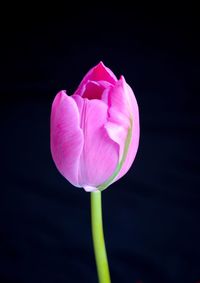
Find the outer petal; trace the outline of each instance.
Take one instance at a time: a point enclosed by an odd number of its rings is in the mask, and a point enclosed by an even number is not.
[[[85,86],[88,81],[106,81],[112,84],[115,84],[117,81],[117,79],[113,72],[102,63],[104,62],[100,62],[100,63],[91,69],[84,77],[75,93],[77,95],[78,95],[82,96],[85,90]]]
[[[78,169],[80,157],[83,147],[83,134],[80,128],[80,118],[77,106],[73,98],[66,95],[65,91],[60,91],[56,96],[54,100],[52,105],[51,116],[51,150],[52,156],[57,168],[64,177],[71,183],[75,186],[80,186],[78,182]]]
[[[139,115],[137,102],[134,95],[132,90],[123,77],[122,77],[115,86],[111,88],[109,92],[105,92],[103,95],[103,100],[108,102],[109,108],[109,117],[108,122],[105,126],[109,136],[114,141],[118,143],[120,150],[120,157],[118,165],[114,173],[103,185],[98,188],[102,190],[126,174],[133,162],[138,148],[139,140]]]
[[[115,180],[115,181],[119,179],[127,173],[131,166],[135,158],[138,149],[139,143],[140,134],[139,117],[139,111],[137,102],[134,94],[131,88],[126,82],[124,78],[122,76],[123,85],[125,93],[126,94],[131,116],[131,128],[129,131],[128,135],[129,135],[126,140],[126,145],[124,146],[128,146],[127,153],[125,153],[126,156],[120,171]]]
[[[94,99],[92,100],[85,99],[79,96],[75,95],[73,97],[77,103],[81,117],[80,125],[83,130],[84,134],[84,147],[81,156],[80,160],[79,173],[79,184],[85,188],[85,190],[89,191],[93,190],[103,183],[112,175],[116,168],[119,160],[118,149],[118,145],[108,136],[107,132],[104,127],[104,125],[107,121],[107,105],[103,101]]]
[[[108,104],[109,109],[108,110],[109,115],[108,122],[105,126],[106,129],[110,138],[117,142],[120,148],[120,160],[122,157],[125,143],[128,132],[128,130],[131,126],[130,117],[131,119],[131,110],[129,111],[130,106],[125,91],[123,78],[122,78],[114,85],[116,86],[111,87],[108,92],[106,90],[104,93],[102,99],[104,101]]]

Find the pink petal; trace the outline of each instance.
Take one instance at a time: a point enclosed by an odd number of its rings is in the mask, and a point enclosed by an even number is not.
[[[93,81],[88,81],[85,86],[84,88],[84,92],[82,96],[84,98],[93,99],[97,99],[101,100],[102,96],[103,93],[105,89],[111,87],[109,86],[113,86],[111,84],[105,81],[97,81],[99,82]]]
[[[80,128],[80,118],[78,108],[73,98],[66,95],[65,91],[60,91],[56,96],[52,105],[51,116],[51,150],[52,156],[57,168],[64,177],[75,186],[79,186],[78,179],[78,169],[80,157],[83,147],[83,134]]]
[[[106,81],[110,83],[111,84],[115,84],[117,80],[117,79],[113,72],[102,63],[104,62],[100,62],[100,63],[91,69],[84,77],[75,93],[77,95],[78,95],[82,96],[85,90],[85,86],[88,81]]]
[[[79,109],[80,114],[81,118],[80,125],[83,130],[84,136],[84,145],[80,160],[79,173],[79,184],[85,188],[85,190],[90,191],[103,183],[112,175],[116,168],[119,160],[119,146],[108,136],[107,132],[104,127],[107,120],[107,105],[103,101],[95,99],[91,100],[85,99],[77,95],[73,95],[73,97],[76,102]]]
[[[105,124],[105,129],[107,130],[109,137],[119,145],[120,149],[119,158],[121,162],[118,167],[119,172],[115,172],[116,176],[111,183],[117,180],[127,173],[133,162],[138,148],[139,140],[139,118],[138,107],[137,102],[132,90],[123,77],[117,82],[115,86],[111,88],[109,92],[105,92],[102,99],[108,103],[109,107],[109,118],[107,124]],[[128,146],[128,153],[124,148]],[[129,144],[126,143],[129,142]]]
[[[109,109],[108,111],[109,115],[108,121],[105,126],[106,129],[110,138],[120,145],[120,160],[121,158],[124,150],[124,146],[129,128],[130,128],[130,111],[128,111],[128,101],[125,93],[124,84],[122,78],[114,85],[116,86],[111,87],[108,92],[106,90],[103,94],[102,100],[107,102]]]
[[[139,112],[138,105],[134,94],[130,86],[126,83],[124,79],[123,80],[124,88],[129,98],[130,107],[132,115],[131,120],[132,118],[132,128],[130,140],[130,143],[126,158],[118,175],[115,181],[119,179],[127,173],[131,166],[135,158],[136,154],[138,150],[140,134]]]
[[[88,81],[88,82],[85,86],[85,90],[82,96],[83,98],[94,99],[101,99],[102,94],[105,88],[105,87],[97,82],[93,81]]]

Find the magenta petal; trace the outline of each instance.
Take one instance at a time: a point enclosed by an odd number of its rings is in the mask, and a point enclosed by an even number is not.
[[[126,127],[130,125],[129,120],[130,122],[130,117],[131,113],[129,112],[133,109],[131,109],[129,94],[127,90],[127,84],[124,79],[122,76],[119,81],[112,87],[111,87],[109,92],[108,95],[108,102],[110,117],[110,121],[111,121]]]
[[[115,181],[119,179],[127,173],[131,166],[135,158],[136,154],[138,150],[140,134],[139,117],[139,111],[137,102],[134,94],[131,88],[126,82],[124,78],[122,77],[123,86],[126,94],[127,95],[128,107],[131,114],[131,128],[132,128],[130,132],[130,142],[127,154],[124,162],[120,171],[115,180]]]
[[[107,120],[107,105],[103,101],[95,99],[91,100],[85,99],[79,96],[75,95],[73,97],[76,102],[79,109],[80,114],[81,118],[80,125],[83,130],[84,134],[84,145],[80,160],[79,173],[79,184],[85,188],[85,190],[92,190],[103,183],[112,175],[116,168],[119,160],[119,146],[108,136],[107,132],[104,127]]]
[[[115,181],[122,177],[128,171],[131,166],[133,162],[138,148],[139,140],[139,115],[137,102],[132,90],[123,77],[117,82],[115,86],[111,88],[109,93],[105,93],[106,98],[103,97],[104,101],[106,99],[109,106],[109,118],[107,123],[105,127],[111,139],[119,144],[120,148],[120,161],[122,161],[119,167],[120,169],[114,181]],[[124,149],[128,146],[128,151]]]
[[[78,108],[73,98],[66,95],[65,91],[60,91],[56,96],[53,103],[51,113],[51,151],[53,159],[58,169],[63,176],[70,182],[75,186],[80,186],[78,182],[78,173],[79,161],[80,157],[83,147],[83,134],[80,128],[80,118]]]
[[[92,81],[88,81],[85,86],[84,88],[84,92],[82,96],[84,98],[93,99],[97,99],[101,100],[102,96],[103,93],[105,89],[108,89],[111,85],[111,84],[105,81],[97,81],[99,82]]]
[[[101,99],[102,94],[105,88],[105,87],[101,85],[97,82],[92,81],[88,81],[88,83],[86,84],[84,93],[82,97],[84,98],[93,99]]]
[[[109,136],[109,137],[119,145],[119,162],[123,154],[124,146],[126,140],[127,134],[127,129],[125,128],[124,127],[112,122],[107,122],[105,125],[105,129],[106,129]]]
[[[102,63],[104,62],[100,62],[100,63],[91,69],[84,77],[75,93],[75,95],[79,95],[82,96],[85,90],[85,85],[86,85],[88,81],[105,81],[111,84],[115,84],[117,80],[117,79],[113,72]]]
[[[107,102],[109,109],[108,111],[109,115],[108,121],[105,126],[106,129],[110,138],[119,144],[120,148],[120,155],[119,159],[121,159],[124,149],[124,147],[128,131],[131,125],[130,122],[130,111],[128,111],[129,106],[123,83],[122,79],[121,79],[114,85],[116,86],[111,87],[108,93],[106,91],[103,95],[103,101],[107,100]]]

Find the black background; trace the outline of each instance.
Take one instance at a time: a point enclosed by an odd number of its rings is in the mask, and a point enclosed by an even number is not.
[[[101,60],[119,77],[122,73],[135,93],[140,108],[141,136],[139,150],[132,168],[123,178],[103,192],[104,229],[111,272],[112,282],[131,283],[136,281],[166,283],[176,282],[191,283],[200,281],[200,197],[198,151],[199,102],[199,43],[198,16],[194,9],[169,7],[155,8],[144,6],[140,11],[123,3],[109,7],[99,2],[92,6],[81,6],[76,1],[73,9],[65,6],[59,7],[54,3],[45,7],[30,5],[6,7],[1,16],[0,87],[1,102],[0,121],[1,130],[0,149],[1,183],[0,212],[0,282],[97,282],[96,268],[94,259],[90,226],[90,195],[82,190],[71,186],[57,171],[51,157],[49,145],[49,119],[52,100],[59,90],[66,89],[68,94],[72,94],[87,71]]]

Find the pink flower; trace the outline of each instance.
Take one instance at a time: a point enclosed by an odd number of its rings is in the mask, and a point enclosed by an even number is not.
[[[53,159],[59,172],[72,184],[77,187],[82,187],[87,191],[103,190],[127,173],[133,162],[138,149],[139,137],[139,115],[137,102],[132,90],[122,75],[119,81],[110,69],[100,62],[97,66],[93,67],[84,77],[78,88],[72,96],[68,96],[65,91],[60,91],[56,96],[53,102],[51,113],[51,151]]]

